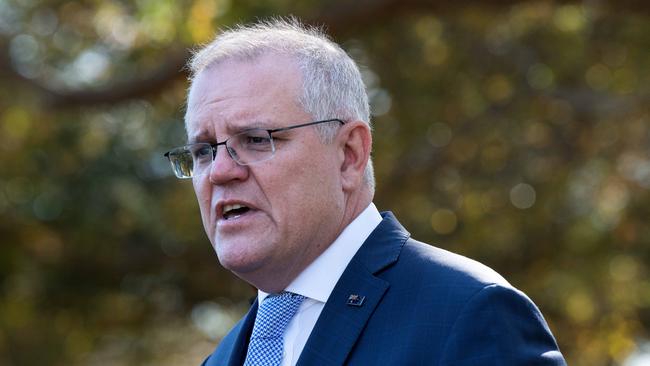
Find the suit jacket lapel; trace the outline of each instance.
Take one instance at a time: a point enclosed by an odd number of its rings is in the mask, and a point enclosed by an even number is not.
[[[227,345],[222,344],[219,348],[225,346],[223,359],[217,357],[217,361],[216,365],[239,366],[243,365],[247,352],[248,344],[255,320],[258,306],[257,298],[246,315],[235,327],[232,331],[234,338],[232,343]]]
[[[384,218],[377,228],[371,234],[351,261],[332,292],[306,344],[298,361],[297,365],[342,365],[359,337],[375,308],[379,304],[390,284],[374,275],[395,262],[409,234],[397,221],[391,213],[383,213]],[[349,301],[351,296],[358,295],[357,301]],[[362,304],[358,303],[363,296]]]

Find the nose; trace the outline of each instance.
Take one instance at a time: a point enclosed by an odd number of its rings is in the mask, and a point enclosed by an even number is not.
[[[217,185],[222,185],[230,182],[239,180],[242,181],[248,178],[248,167],[238,164],[232,157],[227,150],[225,146],[219,146],[216,151],[215,157],[211,164],[209,172],[209,178],[211,183]]]

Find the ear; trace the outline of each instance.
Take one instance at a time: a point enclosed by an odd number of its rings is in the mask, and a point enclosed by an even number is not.
[[[342,126],[337,137],[337,141],[340,147],[342,153],[341,170],[341,178],[344,191],[353,191],[359,188],[363,183],[364,172],[370,156],[372,141],[370,127],[364,121],[351,121]]]

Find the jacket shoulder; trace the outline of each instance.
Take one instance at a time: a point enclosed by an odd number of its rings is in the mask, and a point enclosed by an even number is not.
[[[424,280],[445,283],[451,286],[460,286],[466,288],[482,289],[486,286],[495,284],[507,287],[513,287],[501,275],[489,267],[475,260],[413,239],[409,238],[405,244],[400,254],[399,260],[396,264],[396,270],[418,272],[418,276]]]

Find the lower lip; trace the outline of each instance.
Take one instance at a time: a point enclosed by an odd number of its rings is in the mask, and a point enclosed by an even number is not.
[[[217,229],[220,231],[230,231],[240,229],[248,225],[254,224],[256,219],[258,219],[262,211],[254,210],[250,210],[238,216],[227,219],[220,218],[217,222]]]

